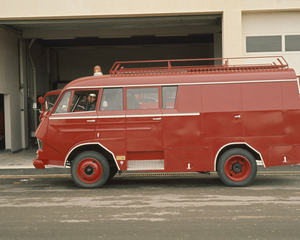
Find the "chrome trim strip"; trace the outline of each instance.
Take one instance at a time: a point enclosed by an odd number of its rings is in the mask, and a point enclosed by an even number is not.
[[[97,118],[97,116],[61,116],[63,117],[55,116],[50,116],[49,118],[50,120],[65,119],[86,119]]]
[[[179,116],[198,116],[201,114],[199,113],[164,113],[162,114],[138,114],[120,115],[108,115],[90,116],[64,116],[60,117],[56,116],[52,116],[48,119],[54,120],[63,119],[86,119],[99,118],[97,119],[106,118],[122,118],[141,117],[160,117]]]
[[[161,117],[164,115],[162,114],[130,114],[125,116],[127,117],[125,118],[136,117]]]
[[[51,165],[45,165],[45,168],[67,168],[65,167],[69,168],[70,167],[63,165],[65,166]]]
[[[163,116],[198,116],[201,114],[199,113],[175,113],[165,114],[164,112]]]
[[[297,79],[298,91],[300,95],[300,82],[299,84],[300,80],[300,76],[297,76]]]

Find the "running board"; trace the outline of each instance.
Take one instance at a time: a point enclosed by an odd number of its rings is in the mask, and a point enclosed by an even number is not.
[[[127,163],[127,170],[164,170],[164,161],[163,159],[161,160],[128,160]]]

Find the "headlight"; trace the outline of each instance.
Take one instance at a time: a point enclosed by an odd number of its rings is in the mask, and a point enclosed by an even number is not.
[[[43,142],[39,139],[37,139],[38,147],[38,149],[42,150],[43,146]]]

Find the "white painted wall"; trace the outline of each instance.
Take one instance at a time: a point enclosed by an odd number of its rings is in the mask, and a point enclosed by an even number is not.
[[[1,94],[4,94],[5,122],[5,137],[6,149],[11,149],[12,152],[22,149],[22,139],[21,118],[20,93],[18,87],[19,79],[18,44],[18,40],[19,36],[15,33],[6,29],[0,27],[0,88]]]
[[[288,62],[290,67],[294,68],[297,74],[300,75],[300,51],[285,51],[285,35],[300,35],[300,11],[296,12],[274,12],[248,13],[244,13],[242,17],[242,22],[243,30],[242,34],[243,44],[243,56],[283,56]],[[246,53],[246,36],[273,36],[278,35],[282,36],[282,51],[274,52],[264,52]]]
[[[147,1],[135,0],[109,0],[82,0],[72,1],[50,0],[17,0],[13,1],[7,0],[0,0],[0,18],[5,19],[28,18],[32,19],[37,18],[74,18],[112,17],[136,15],[136,16],[155,15],[197,14],[198,13],[219,13],[225,11],[237,10],[244,11],[273,11],[284,10],[288,11],[300,9],[300,0],[241,0],[184,0],[166,0],[162,1],[158,0]]]

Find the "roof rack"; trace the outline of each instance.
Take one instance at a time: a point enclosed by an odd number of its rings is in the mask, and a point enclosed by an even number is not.
[[[254,57],[232,58],[217,58],[195,59],[187,59],[165,60],[136,61],[128,61],[116,62],[113,66],[110,71],[110,76],[123,76],[146,75],[155,75],[178,74],[188,74],[203,73],[224,72],[247,71],[264,71],[271,70],[288,69],[288,64],[285,59],[281,56],[273,56],[271,57]],[[216,62],[220,63],[220,65],[212,65]]]

